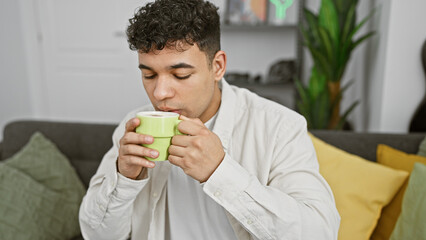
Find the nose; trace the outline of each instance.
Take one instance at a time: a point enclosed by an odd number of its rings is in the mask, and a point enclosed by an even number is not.
[[[159,78],[158,80],[157,78],[156,84],[153,95],[157,101],[161,101],[174,96],[174,91],[171,85],[171,81],[170,81],[166,78]]]

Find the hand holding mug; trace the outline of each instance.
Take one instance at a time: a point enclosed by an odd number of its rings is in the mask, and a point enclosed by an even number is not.
[[[140,120],[137,118],[132,118],[126,123],[125,132],[123,136],[120,141],[119,155],[117,163],[118,172],[127,177],[133,179],[138,179],[138,177],[142,175],[142,170],[145,168],[154,168],[156,164],[146,159],[146,157],[154,158],[158,157],[158,151],[144,147],[143,144],[150,144],[154,141],[153,137],[149,135],[139,134],[134,131],[140,124]]]
[[[172,138],[172,144],[169,148],[169,155],[168,160],[173,164],[182,168],[185,173],[200,182],[206,182],[222,161],[224,159],[225,153],[223,149],[222,144],[218,136],[207,128],[200,119],[191,119],[181,115],[180,119],[183,120],[178,126],[178,130],[182,133],[188,135],[177,135]]]

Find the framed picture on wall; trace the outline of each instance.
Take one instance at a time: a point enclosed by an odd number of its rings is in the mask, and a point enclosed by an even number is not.
[[[268,0],[227,0],[225,18],[225,23],[231,25],[255,25],[266,24],[268,19]]]

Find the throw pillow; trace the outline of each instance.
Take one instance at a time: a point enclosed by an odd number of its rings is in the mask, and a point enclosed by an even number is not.
[[[320,172],[329,184],[334,194],[337,209],[341,217],[341,221],[337,239],[354,240],[365,240],[369,239],[375,227],[383,206],[387,205],[402,185],[408,175],[406,171],[395,170],[364,159],[358,156],[348,153],[329,144],[328,144],[312,135],[311,138],[315,147],[320,168]]]
[[[25,173],[43,185],[66,196],[71,202],[80,202],[85,193],[85,188],[78,176],[75,170],[71,165],[66,156],[62,154],[55,144],[50,141],[39,132],[35,132],[31,137],[28,144],[23,147],[23,149],[10,158],[4,161],[5,163]]]
[[[0,167],[0,227],[1,239],[62,239],[66,239],[63,234],[74,230],[68,228],[72,227],[62,223],[69,222],[66,218],[74,216],[74,211],[78,211],[78,206],[69,207],[64,203],[68,200],[59,193],[53,191],[34,180],[27,175],[1,162]]]
[[[392,240],[407,239],[426,239],[426,230],[425,226],[426,220],[426,184],[425,186],[426,178],[426,165],[419,163],[415,163],[413,170],[410,177],[406,192],[404,196],[402,206],[402,210],[390,239]]]
[[[418,153],[417,153],[418,155],[426,157],[426,136],[425,139],[420,143]]]
[[[14,175],[21,173],[28,176],[24,183],[19,183],[28,186],[40,185],[34,189],[38,191],[25,193],[29,189],[24,187],[15,189],[21,193],[9,195],[7,188],[0,190],[0,196],[9,196],[8,200],[16,203],[14,206],[15,210],[20,209],[25,212],[37,212],[34,216],[37,229],[31,225],[25,226],[26,222],[22,222],[19,226],[12,224],[5,224],[2,228],[2,234],[7,232],[11,234],[15,233],[17,228],[25,229],[25,233],[33,236],[33,239],[54,239],[50,237],[45,237],[39,234],[50,234],[47,236],[61,236],[54,238],[67,239],[72,238],[80,233],[78,218],[79,205],[85,193],[85,189],[67,158],[62,154],[52,142],[47,139],[40,133],[35,133],[27,144],[16,154],[3,162],[6,167],[15,169],[18,171],[13,171]],[[0,205],[1,211],[12,214],[21,214],[21,211],[14,212],[10,205]],[[15,179],[19,177],[9,175],[4,175],[3,184],[14,184]],[[0,223],[8,223],[9,214],[0,214]],[[18,199],[19,194],[23,195],[28,194],[27,203]],[[33,203],[32,197],[36,198],[40,202]],[[50,206],[46,208],[46,203]]]
[[[401,206],[404,194],[406,190],[408,179],[407,179],[401,188],[392,200],[388,205],[384,207],[376,228],[373,233],[372,240],[385,240],[389,239],[392,232],[394,228],[401,211]],[[392,168],[406,171],[411,172],[416,162],[420,162],[426,164],[426,157],[422,157],[417,155],[412,154],[408,154],[383,144],[379,144],[377,148],[377,162]]]

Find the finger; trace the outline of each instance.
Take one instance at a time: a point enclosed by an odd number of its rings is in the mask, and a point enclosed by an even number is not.
[[[126,123],[125,132],[134,132],[136,128],[140,125],[140,119],[136,118],[133,118],[131,119]]]
[[[172,138],[171,144],[174,145],[182,147],[186,147],[190,146],[191,136],[183,135],[177,135],[173,137]]]
[[[183,115],[180,115],[179,119],[182,120],[186,121],[190,121],[198,125],[203,126],[204,126],[204,123],[198,118],[189,118]]]
[[[129,144],[151,144],[153,143],[154,139],[152,136],[148,135],[140,134],[133,132],[127,132],[122,138],[120,141],[121,146],[122,145]]]
[[[171,145],[168,150],[169,151],[169,155],[173,155],[176,156],[181,157],[185,156],[185,151],[187,150],[183,147],[178,146],[174,145]]]
[[[203,131],[208,130],[203,124],[201,125],[191,120],[184,120],[178,124],[178,130],[182,133],[194,136],[199,135],[203,132]]]
[[[182,166],[183,158],[179,157],[180,156],[169,155],[168,158],[169,162],[174,165],[181,167]]]
[[[121,147],[120,148],[120,154],[124,156],[135,156],[144,157],[157,158],[159,154],[157,150],[152,149],[143,147],[139,145],[129,144],[128,144]]]
[[[130,165],[135,165],[144,167],[151,168],[155,167],[155,163],[146,159],[142,157],[132,156],[126,156],[125,158],[126,162]]]

